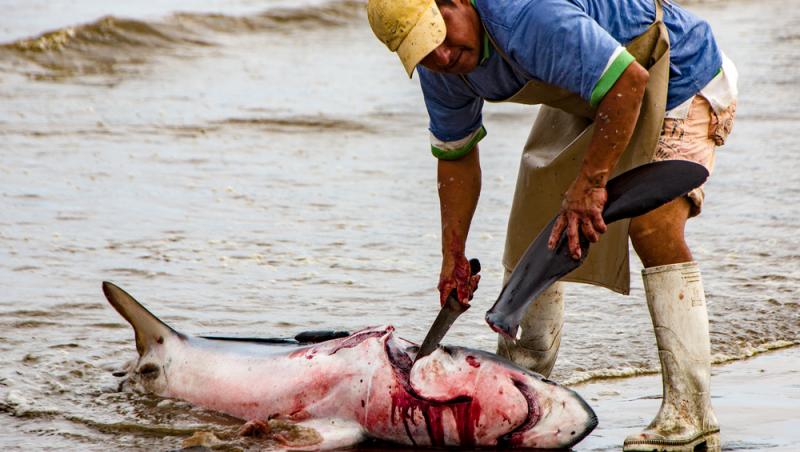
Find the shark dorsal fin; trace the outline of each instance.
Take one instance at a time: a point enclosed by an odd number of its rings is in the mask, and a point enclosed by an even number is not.
[[[162,344],[167,337],[180,335],[177,332],[163,322],[150,312],[130,295],[119,287],[109,282],[102,282],[102,289],[110,304],[130,323],[134,330],[137,350],[140,356],[144,355],[154,344]]]

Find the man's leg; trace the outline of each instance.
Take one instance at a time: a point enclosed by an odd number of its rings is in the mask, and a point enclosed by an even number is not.
[[[647,302],[654,328],[662,371],[663,398],[660,410],[655,418],[644,431],[626,438],[624,446],[625,451],[690,450],[696,446],[705,443],[707,449],[713,450],[719,448],[719,426],[710,404],[710,348],[707,311],[699,268],[692,258],[683,236],[684,227],[689,215],[691,205],[687,198],[681,198],[631,222],[630,234],[635,248],[646,268],[642,271]]]
[[[685,225],[689,217],[691,205],[689,200],[685,197],[681,197],[645,215],[632,219],[630,223],[629,234],[635,250],[645,268],[650,267],[692,261],[692,255],[684,237]]]
[[[662,372],[663,396],[660,411],[644,431],[626,438],[624,446],[625,451],[669,451],[690,450],[704,443],[708,450],[719,449],[719,426],[710,404],[710,348],[708,319],[700,271],[684,238],[685,225],[688,218],[698,214],[703,201],[702,188],[631,221],[629,232],[633,245],[645,268],[642,272],[648,306],[655,332]],[[711,171],[713,167],[715,143],[710,134],[710,105],[699,96],[694,101],[690,115],[686,120],[666,120],[656,157],[661,159],[682,158],[702,163]]]

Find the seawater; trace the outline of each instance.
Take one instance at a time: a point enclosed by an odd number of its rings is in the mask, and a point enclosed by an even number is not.
[[[434,158],[428,152],[427,119],[416,79],[407,80],[400,64],[370,33],[362,2],[278,2],[175,0],[168,2],[6,2],[0,29],[0,348],[0,447],[35,449],[175,448],[191,430],[236,428],[237,420],[174,402],[120,392],[113,372],[135,355],[131,328],[104,301],[99,282],[114,280],[178,330],[193,334],[208,333],[289,336],[305,329],[358,329],[367,325],[394,324],[400,336],[419,342],[436,315],[440,246]],[[739,67],[741,96],[733,135],[719,153],[702,215],[688,224],[687,237],[702,268],[709,306],[714,360],[721,362],[800,342],[798,223],[800,219],[800,151],[795,130],[800,116],[800,17],[790,0],[701,4],[690,7],[711,22],[723,49]],[[654,340],[634,257],[631,295],[625,298],[595,287],[569,285],[563,346],[552,378],[572,383],[599,376],[634,375],[659,369]],[[446,342],[493,351],[496,339],[482,320],[500,290],[502,249],[519,156],[536,108],[511,105],[486,105],[485,122],[490,134],[481,145],[484,187],[469,239],[469,253],[483,262],[483,278],[472,307],[447,335]]]

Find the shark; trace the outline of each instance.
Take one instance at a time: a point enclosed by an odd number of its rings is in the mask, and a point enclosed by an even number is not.
[[[434,352],[415,361],[418,345],[396,335],[393,326],[370,327],[348,334],[298,335],[296,340],[286,341],[196,336],[180,333],[160,320],[126,292],[109,281],[101,284],[108,301],[133,328],[138,356],[125,374],[125,385],[146,393],[182,400],[201,407],[232,415],[249,423],[281,420],[315,432],[302,450],[327,450],[355,445],[369,438],[416,447],[478,447],[559,449],[573,447],[598,425],[594,411],[576,392],[491,353],[470,348],[440,345]]]

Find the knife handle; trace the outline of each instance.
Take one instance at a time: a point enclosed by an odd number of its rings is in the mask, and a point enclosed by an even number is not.
[[[416,356],[415,361],[430,354],[438,347],[440,342],[454,322],[462,313],[469,309],[470,305],[460,303],[457,298],[457,293],[454,288],[449,295],[445,303],[441,308],[437,316],[419,348]],[[470,259],[470,266],[471,274],[475,276],[481,269],[480,264],[477,259]]]
[[[471,275],[475,275],[481,271],[481,266],[480,262],[477,258],[473,258],[469,260]]]
[[[477,274],[481,271],[481,266],[480,262],[477,258],[473,258],[469,260],[471,277]],[[458,302],[457,292],[456,289],[452,289],[448,297],[448,302],[450,301],[449,298],[451,298]]]

